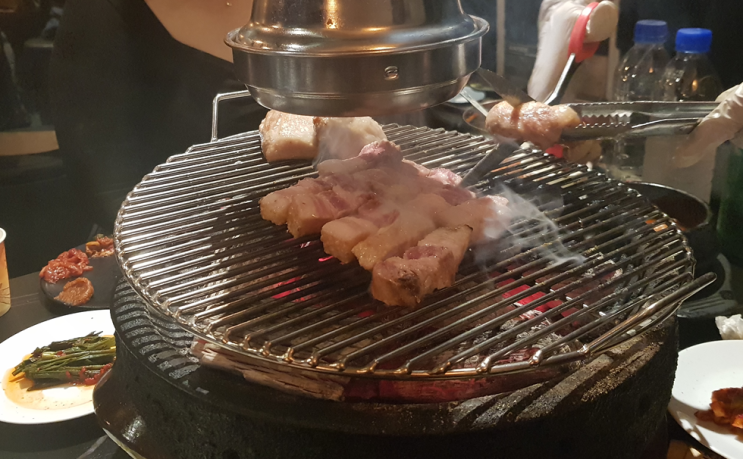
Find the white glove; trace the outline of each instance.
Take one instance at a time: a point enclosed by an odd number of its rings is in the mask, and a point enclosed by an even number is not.
[[[675,166],[684,168],[692,166],[708,154],[713,154],[720,145],[726,141],[731,140],[738,148],[743,148],[743,83],[722,93],[717,99],[721,104],[701,121],[700,125],[689,135],[688,140],[681,145],[675,153],[674,158]]]
[[[538,19],[539,32],[538,49],[535,64],[528,85],[528,94],[538,101],[545,101],[555,88],[568,59],[568,52],[570,36],[577,19],[583,10],[593,0],[543,0]],[[618,21],[618,8],[610,1],[606,0],[600,2],[589,18],[584,43],[603,41],[611,36],[615,29]]]

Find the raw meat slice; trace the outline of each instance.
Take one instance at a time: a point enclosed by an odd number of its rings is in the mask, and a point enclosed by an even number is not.
[[[393,223],[380,229],[373,235],[356,245],[352,251],[358,260],[360,265],[370,272],[376,264],[390,257],[402,255],[406,249],[413,246],[421,239],[436,228],[432,218],[409,207],[400,210],[400,214]]]
[[[392,257],[377,264],[373,271],[371,291],[374,298],[392,306],[415,306],[427,295],[438,289],[449,287],[454,283],[457,270],[467,249],[472,229],[465,225],[454,228],[438,228],[419,241],[417,246],[408,249],[402,257]]]
[[[364,146],[376,141],[388,140],[380,125],[370,117],[318,117],[314,120],[317,133],[319,156],[320,161],[333,158],[346,159],[357,156]]]
[[[297,115],[270,110],[259,126],[262,150],[267,161],[271,162],[292,159],[312,159],[316,157],[318,152],[318,145],[314,117]]]
[[[261,215],[263,219],[270,221],[277,225],[282,225],[286,223],[289,209],[293,196],[300,194],[315,194],[330,189],[329,185],[325,182],[321,180],[310,178],[299,180],[296,185],[270,193],[260,200],[260,205]]]
[[[486,127],[489,132],[507,137],[531,142],[543,149],[549,148],[559,141],[563,129],[576,127],[581,124],[581,120],[577,113],[570,107],[566,105],[550,106],[537,101],[525,103],[514,109],[509,103],[504,101],[496,105],[491,109],[486,118]]]
[[[510,212],[507,206],[508,201],[500,196],[486,196],[481,198],[470,200],[441,212],[435,216],[436,221],[439,226],[469,225],[473,230],[471,239],[474,245],[499,236],[510,222]]]
[[[335,257],[343,263],[349,263],[355,260],[356,258],[352,251],[353,247],[370,236],[376,233],[379,227],[370,221],[362,218],[349,216],[329,222],[322,227],[321,236],[324,250],[326,253]]]

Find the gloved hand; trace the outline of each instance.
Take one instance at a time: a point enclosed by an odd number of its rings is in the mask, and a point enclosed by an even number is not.
[[[567,62],[570,36],[577,19],[583,10],[593,0],[543,0],[538,18],[539,32],[538,49],[535,64],[528,85],[528,94],[538,101],[544,101],[552,93]],[[618,20],[618,8],[610,1],[606,0],[600,2],[589,18],[584,42],[589,43],[602,41],[608,38],[615,30]]]
[[[684,142],[676,151],[674,157],[674,162],[677,167],[690,167],[709,154],[713,154],[720,145],[726,141],[731,140],[738,148],[743,148],[743,83],[722,93],[717,99],[721,104],[708,115],[701,122],[689,136],[688,141]]]

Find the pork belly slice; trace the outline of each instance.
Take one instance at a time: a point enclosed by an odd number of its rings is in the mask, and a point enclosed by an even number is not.
[[[478,244],[497,237],[505,230],[510,221],[510,211],[507,205],[508,201],[500,196],[486,196],[465,202],[438,213],[435,217],[438,226],[446,226],[469,225],[473,230],[471,238],[473,244]]]
[[[335,257],[343,263],[349,263],[355,260],[356,258],[352,251],[353,247],[377,232],[379,228],[371,221],[361,218],[352,216],[348,216],[327,223],[322,227],[321,234],[321,240],[323,244],[324,251],[328,254]]]
[[[260,209],[262,218],[271,222],[277,225],[284,225],[287,221],[287,217],[292,200],[295,195],[304,194],[316,194],[330,189],[330,185],[322,180],[311,178],[301,179],[297,184],[290,187],[270,193],[260,200]]]
[[[270,162],[293,159],[314,159],[318,153],[318,145],[314,117],[297,115],[270,110],[259,126],[259,132],[261,136],[261,146],[266,160]]]
[[[461,177],[451,171],[444,169],[438,168],[429,170],[422,174],[414,178],[407,178],[406,182],[411,184],[409,186],[417,188],[419,193],[433,193],[443,197],[450,205],[458,205],[463,203],[476,197],[474,193],[458,186],[461,181]]]
[[[337,258],[344,263],[353,262],[356,258],[352,250],[356,245],[376,233],[379,228],[387,226],[393,223],[400,213],[398,205],[383,201],[373,196],[372,198],[359,207],[355,216],[344,217],[326,224],[322,227],[321,236],[325,252]]]
[[[406,206],[415,209],[419,212],[430,217],[434,220],[434,224],[438,222],[438,215],[445,212],[454,207],[438,194],[434,193],[421,193],[406,204]]]
[[[400,256],[409,248],[413,246],[427,234],[437,228],[432,218],[410,207],[400,209],[400,214],[393,223],[380,229],[373,235],[356,245],[352,250],[362,267],[371,271],[376,264],[390,257]]]
[[[347,159],[357,156],[364,146],[376,141],[388,140],[380,125],[370,117],[315,117],[314,122],[317,133],[318,148],[320,161],[333,158],[340,159]]]
[[[317,165],[317,169],[321,177],[328,174],[351,174],[365,169],[374,168],[382,166],[399,166],[402,161],[402,153],[399,147],[392,142],[385,140],[380,141],[376,141],[364,146],[356,157],[342,160],[338,159],[330,159],[322,162]]]
[[[261,123],[259,129],[264,156],[268,162],[292,159],[312,159],[319,156],[321,160],[332,158],[346,159],[357,156],[364,146],[376,141],[386,141],[387,138],[379,124],[370,117],[318,117],[297,115],[271,110]]]
[[[400,213],[400,206],[393,203],[382,200],[377,197],[373,197],[359,207],[356,214],[357,217],[370,221],[380,228],[385,227],[391,224],[396,220]]]
[[[420,303],[425,296],[436,290],[453,285],[458,268],[468,247],[472,229],[465,225],[452,228],[439,228],[430,233],[415,246],[405,251],[403,257],[392,257],[379,263],[374,267],[371,286],[372,296],[390,306],[414,306]]]
[[[393,203],[382,201],[375,197],[360,206],[356,216],[345,217],[328,223],[322,227],[321,236],[325,252],[337,258],[344,263],[353,262],[356,258],[352,250],[355,245],[363,241],[377,232],[379,228],[388,226],[393,223],[400,213],[399,206]],[[451,207],[443,198],[434,194],[421,194],[410,201],[407,206],[412,207],[426,215],[432,216],[441,211]]]
[[[319,234],[323,226],[327,223],[352,214],[367,200],[372,196],[362,191],[356,192],[344,190],[339,187],[333,187],[333,189],[316,194],[298,194],[293,196],[287,215],[287,226],[290,233],[296,238],[311,234]]]
[[[504,101],[492,107],[486,118],[486,127],[489,132],[507,137],[531,142],[543,149],[547,149],[559,141],[563,129],[576,127],[581,124],[581,120],[577,113],[570,107],[565,105],[550,106],[540,102],[527,102],[514,109],[509,103]]]

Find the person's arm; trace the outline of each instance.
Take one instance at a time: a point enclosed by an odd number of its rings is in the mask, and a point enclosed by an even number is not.
[[[690,135],[688,140],[675,152],[674,161],[677,167],[690,167],[707,155],[713,154],[720,145],[729,140],[739,148],[743,148],[743,83],[722,93],[717,99],[721,104],[707,116],[702,121]]]
[[[537,101],[544,101],[553,91],[568,60],[568,50],[571,32],[578,18],[583,10],[592,0],[543,0],[538,18],[539,34],[538,48],[534,67],[528,85],[528,94]],[[591,13],[586,30],[585,43],[598,42],[608,39],[615,29],[618,19],[618,8],[610,1],[605,0],[600,2],[599,6]]]
[[[232,50],[223,42],[229,31],[239,28],[248,23],[252,8],[252,0],[145,0],[148,6],[174,39],[186,45],[228,61],[232,62]]]

